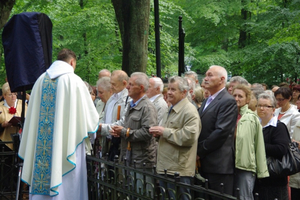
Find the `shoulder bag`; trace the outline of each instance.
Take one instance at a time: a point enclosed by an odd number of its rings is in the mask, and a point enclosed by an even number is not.
[[[300,151],[298,147],[298,143],[294,142],[291,141],[288,146],[288,150],[287,154],[283,156],[281,160],[272,157],[268,157],[267,160],[268,169],[270,176],[277,177],[289,176],[297,173],[300,172]]]

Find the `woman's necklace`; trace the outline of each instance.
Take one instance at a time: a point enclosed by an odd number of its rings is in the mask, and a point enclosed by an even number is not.
[[[283,107],[279,113],[282,114],[284,114],[290,109],[291,105],[289,104],[287,109],[285,111],[281,111],[283,110]]]

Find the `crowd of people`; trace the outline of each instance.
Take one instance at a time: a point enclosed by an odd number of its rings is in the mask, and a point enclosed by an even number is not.
[[[200,173],[203,178],[208,179],[208,188],[231,195],[239,195],[240,200],[254,200],[254,193],[259,193],[259,199],[272,200],[276,198],[282,200],[300,200],[300,173],[287,177],[271,177],[268,171],[267,158],[271,156],[279,159],[287,153],[289,143],[291,139],[300,142],[300,85],[288,85],[272,86],[272,90],[268,90],[266,84],[250,83],[241,76],[232,77],[228,82],[227,70],[223,67],[214,65],[208,68],[201,84],[195,71],[188,71],[182,76],[171,76],[166,84],[158,77],[148,77],[145,73],[135,72],[128,76],[126,72],[121,70],[110,71],[106,69],[99,71],[99,79],[95,87],[82,81],[74,72],[76,65],[76,54],[70,50],[63,49],[48,70],[40,76],[33,87],[26,113],[26,118],[22,134],[19,155],[24,161],[22,180],[30,186],[30,200],[47,199],[87,199],[87,182],[85,160],[86,153],[90,152],[92,145],[97,148],[95,154],[100,157],[107,155],[110,161],[118,154],[120,163],[132,167],[135,160],[135,167],[151,171],[156,164],[157,173],[164,175],[166,168],[169,178],[174,178],[174,173],[180,173],[180,183],[193,184],[195,174]],[[18,132],[19,128],[14,126],[8,122],[14,116],[20,116],[20,102],[14,93],[10,91],[9,84],[5,83],[2,88],[4,100],[0,106],[0,140],[11,141],[10,132]],[[188,199],[189,189],[180,188],[181,199]],[[163,198],[176,198],[171,189],[163,194]],[[175,188],[172,183],[158,182],[162,187]],[[6,144],[7,151],[13,150],[12,144]],[[137,182],[136,189],[140,187],[141,182]],[[147,176],[148,183],[154,181]],[[144,174],[136,174],[137,179]],[[234,193],[238,187],[240,193]]]

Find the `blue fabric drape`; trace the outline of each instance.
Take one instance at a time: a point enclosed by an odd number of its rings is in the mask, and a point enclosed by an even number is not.
[[[32,12],[27,12],[15,15],[8,21],[3,30],[2,37],[3,44],[7,77],[10,87],[12,92],[23,91],[23,89],[30,90],[37,79],[42,73],[46,71],[51,64],[52,60],[52,23],[48,16],[42,13]]]

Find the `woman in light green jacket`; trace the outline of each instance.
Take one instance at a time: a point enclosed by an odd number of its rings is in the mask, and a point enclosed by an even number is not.
[[[233,95],[237,103],[239,115],[238,116],[235,137],[236,137],[235,144],[235,169],[236,167],[235,176],[235,187],[240,189],[239,195],[241,200],[253,200],[253,190],[256,178],[263,178],[269,176],[266,159],[265,149],[263,136],[262,129],[260,122],[256,114],[248,108],[248,104],[251,98],[251,91],[249,87],[245,85],[237,85],[233,90]]]

